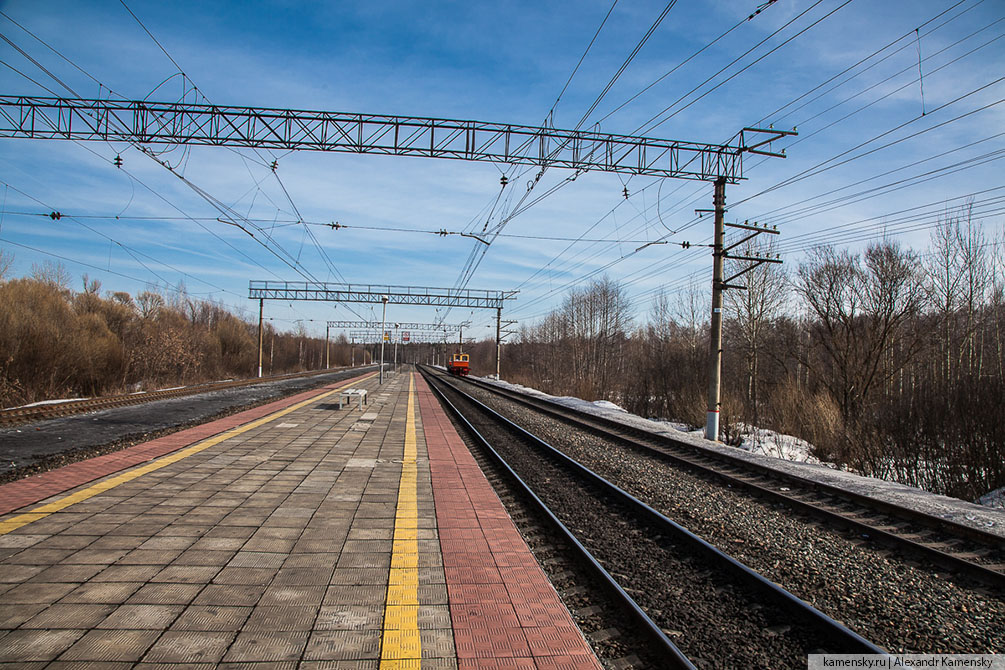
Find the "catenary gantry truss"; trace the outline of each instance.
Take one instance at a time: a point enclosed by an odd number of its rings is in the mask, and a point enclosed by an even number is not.
[[[394,342],[399,342],[402,344],[430,344],[457,343],[457,337],[446,337],[442,332],[438,333],[427,332],[411,333],[408,343],[392,336],[389,340],[383,340],[383,335],[381,331],[367,330],[359,330],[355,331],[350,331],[347,335],[355,344],[379,344],[382,340],[389,343]],[[470,338],[464,338],[464,344],[475,342]]]
[[[386,323],[367,321],[336,321],[327,321],[328,328],[341,328],[346,329],[351,328],[358,329],[379,330],[390,325],[396,326],[397,330],[418,332],[422,331],[437,332],[441,333],[445,331],[455,333],[468,326],[471,322],[467,322],[460,324],[447,324],[400,322]]]
[[[505,301],[515,299],[517,291],[504,291],[403,286],[317,282],[253,281],[249,281],[249,298],[263,300],[348,302],[381,304],[385,300],[389,304],[440,306],[480,309],[502,309]]]
[[[0,137],[48,139],[123,141],[135,144],[186,144],[414,156],[566,168],[581,172],[597,171],[709,181],[722,179],[731,184],[742,178],[742,154],[760,145],[745,146],[742,133],[738,145],[720,145],[611,134],[587,130],[561,130],[553,128],[463,120],[181,103],[16,96],[0,96]]]

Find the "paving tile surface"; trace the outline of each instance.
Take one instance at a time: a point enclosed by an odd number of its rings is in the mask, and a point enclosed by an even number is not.
[[[420,378],[414,377],[412,425],[415,435],[414,465],[407,469],[414,515],[401,535],[400,499],[411,374],[391,375],[379,392],[374,379],[348,382],[371,391],[365,412],[302,396],[264,406],[229,423],[208,425],[126,450],[114,459],[93,459],[16,488],[0,487],[1,522],[70,496],[76,501],[0,536],[0,663],[23,668],[283,668],[376,670],[388,643],[412,656],[393,666],[451,670],[480,667],[596,667],[592,655],[460,439]],[[417,576],[416,606],[387,605],[407,574]],[[233,435],[219,432],[240,425]]]
[[[486,479],[425,382],[418,379],[417,390],[428,453],[442,560],[458,668],[601,668],[597,660]]]

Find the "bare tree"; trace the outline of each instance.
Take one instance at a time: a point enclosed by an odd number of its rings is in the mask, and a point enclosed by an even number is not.
[[[811,337],[820,354],[819,360],[809,360],[808,365],[818,368],[816,377],[831,393],[841,409],[842,417],[849,422],[857,421],[870,394],[895,374],[920,350],[919,337],[904,338],[906,346],[895,349],[893,343],[902,338],[909,319],[918,314],[923,303],[922,278],[915,253],[901,249],[896,242],[885,240],[867,247],[864,259],[826,246],[813,250],[808,261],[800,266],[794,287],[815,317],[810,326]]]
[[[13,254],[0,249],[0,282],[6,279],[8,274],[13,266],[14,258]]]
[[[704,331],[708,318],[708,306],[711,300],[705,286],[695,278],[691,278],[686,287],[677,293],[673,306],[673,316],[677,326],[679,335],[687,344],[690,351],[695,352],[705,348],[706,344],[703,339]]]
[[[586,287],[574,290],[567,296],[555,318],[544,320],[551,330],[558,332],[571,358],[571,367],[574,377],[574,391],[591,396],[606,394],[612,377],[620,372],[622,359],[619,352],[631,323],[631,305],[623,287],[606,276]]]
[[[55,287],[64,292],[68,291],[72,281],[70,273],[62,263],[55,263],[51,261],[45,261],[40,264],[36,263],[32,264],[31,278],[42,283]]]
[[[786,302],[788,282],[784,271],[779,264],[765,263],[742,275],[746,290],[727,290],[724,295],[727,309],[733,320],[743,348],[746,373],[746,400],[753,413],[753,421],[756,426],[759,422],[759,402],[758,383],[760,375],[760,359],[764,347],[765,331],[769,324],[779,317]],[[742,255],[752,256],[760,252],[774,253],[773,244],[765,248],[756,248],[751,240],[742,247]],[[732,272],[738,272],[749,263],[732,260]]]
[[[97,279],[91,279],[86,273],[82,275],[83,294],[84,293],[88,295],[98,296],[101,289],[101,282]]]
[[[988,252],[988,241],[982,227],[974,222],[972,216],[972,203],[968,203],[963,209],[958,235],[961,261],[963,269],[962,280],[962,305],[965,319],[964,334],[964,346],[960,352],[961,364],[972,376],[979,378],[983,359],[983,343],[982,312],[993,284],[994,271]]]
[[[134,308],[135,306],[132,298],[128,292],[118,291],[110,293],[110,298],[114,301],[126,307]]]
[[[929,297],[939,321],[940,376],[943,381],[948,383],[954,376],[953,358],[954,320],[960,301],[960,288],[963,277],[961,258],[958,252],[959,232],[959,219],[948,212],[940,218],[939,223],[932,233],[932,250],[926,268],[926,284]]]
[[[136,295],[136,301],[141,318],[145,320],[155,318],[158,314],[165,306],[165,300],[160,294],[150,291],[144,291]]]

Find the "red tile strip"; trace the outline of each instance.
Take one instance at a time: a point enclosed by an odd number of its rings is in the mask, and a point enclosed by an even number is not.
[[[200,441],[303,401],[337,387],[364,379],[365,375],[354,378],[285,398],[111,453],[70,464],[63,467],[0,486],[0,514],[6,514],[75,488],[87,483],[160,457]]]
[[[416,374],[416,390],[429,459],[435,507],[459,668],[464,670],[493,669],[535,670],[566,668],[602,668],[472,456],[424,380]]]

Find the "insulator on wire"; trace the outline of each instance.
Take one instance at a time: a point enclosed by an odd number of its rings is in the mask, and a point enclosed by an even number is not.
[[[61,219],[62,215],[59,211],[54,211],[49,214],[49,218],[53,220],[57,220]]]
[[[506,175],[502,175],[500,181],[501,186],[504,187],[508,184],[508,179]]]
[[[113,163],[117,168],[121,168],[123,164],[123,159],[122,161],[121,155],[116,155],[115,160],[114,158]]]
[[[627,188],[627,186],[626,185],[623,189],[623,195],[625,199],[628,199],[629,197],[629,192]]]

